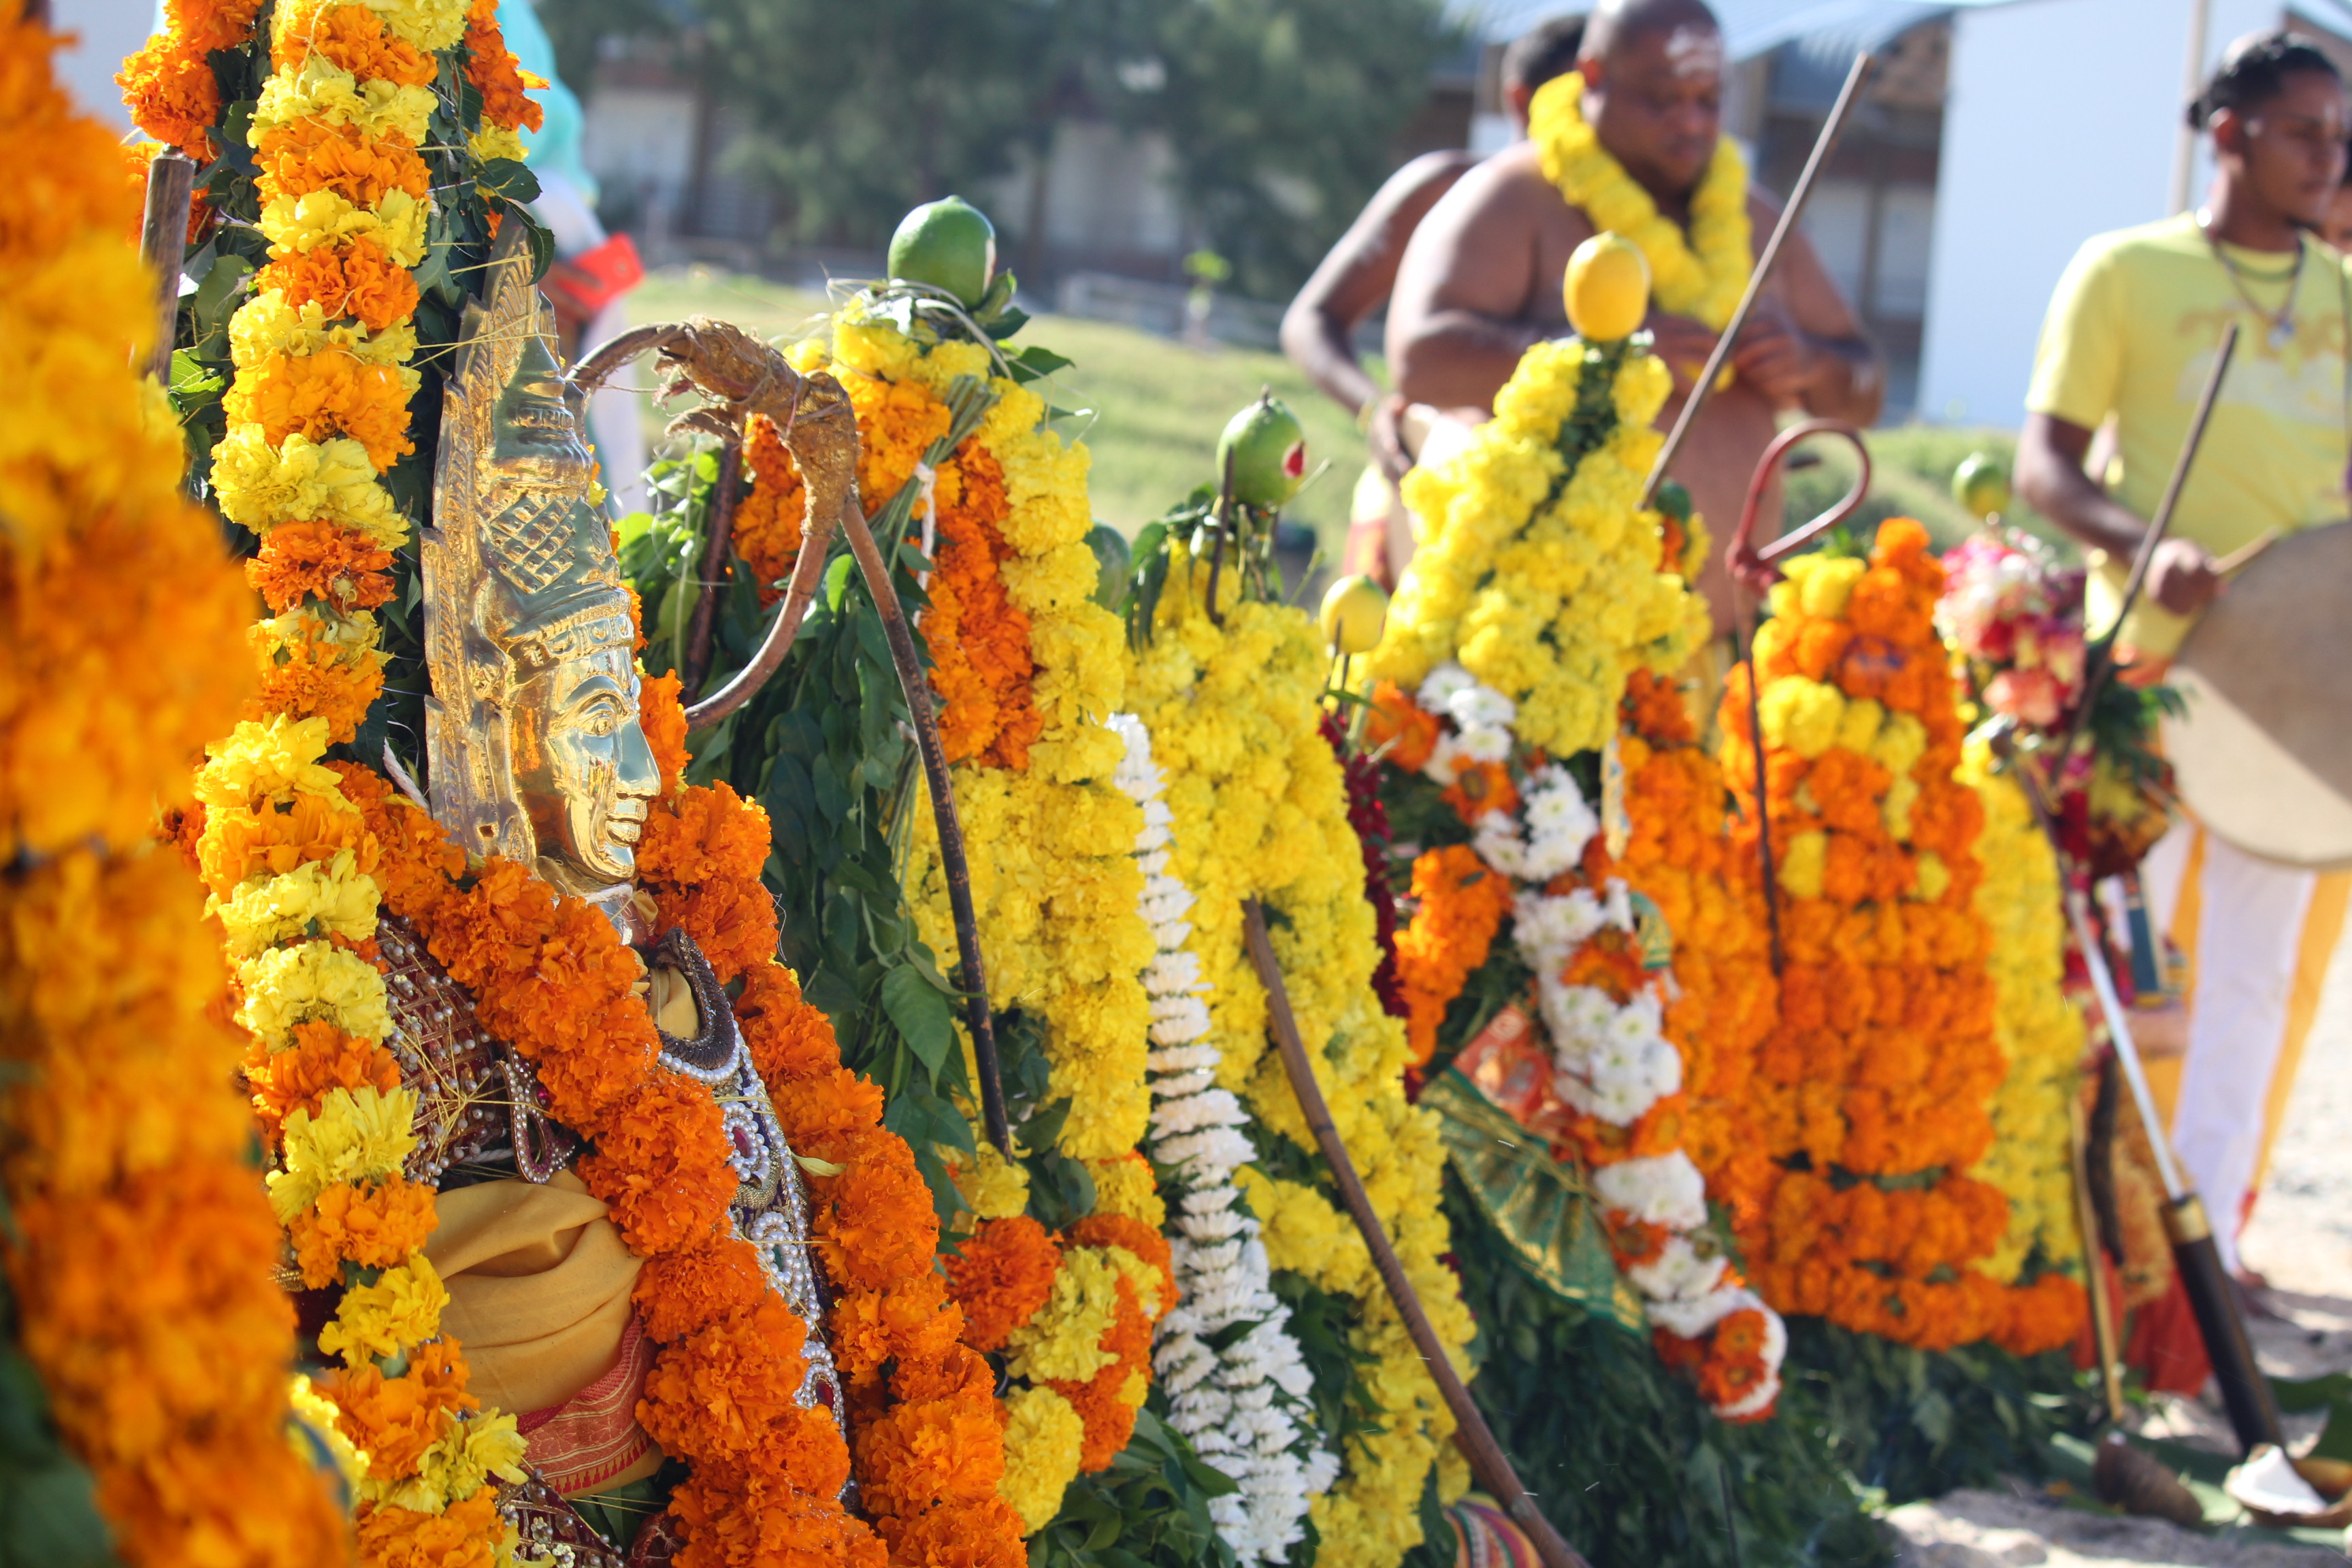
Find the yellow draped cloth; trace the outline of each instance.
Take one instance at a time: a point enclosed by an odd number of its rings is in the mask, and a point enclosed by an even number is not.
[[[543,1185],[508,1178],[439,1194],[436,1228],[425,1249],[452,1298],[440,1322],[463,1345],[471,1390],[485,1405],[527,1417],[569,1405],[586,1391],[610,1405],[623,1350],[640,1351],[630,1297],[642,1261],[628,1252],[602,1202],[568,1169]],[[663,1457],[639,1431],[625,1442],[629,1462],[612,1471],[616,1435],[607,1434],[586,1489],[625,1483],[654,1472]],[[557,1416],[536,1426],[530,1457],[558,1490],[565,1490],[564,1455],[539,1451],[580,1425]],[[634,1386],[601,1423],[634,1428]]]

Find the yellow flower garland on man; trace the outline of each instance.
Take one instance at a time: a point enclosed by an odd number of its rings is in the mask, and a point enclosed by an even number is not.
[[[1586,85],[1582,75],[1572,72],[1541,85],[1529,103],[1528,132],[1540,155],[1543,171],[1570,205],[1585,211],[1597,229],[1620,235],[1638,246],[1648,262],[1656,305],[1671,313],[1691,317],[1719,331],[1727,323],[1752,274],[1751,226],[1747,209],[1748,174],[1745,159],[1729,137],[1719,138],[1706,173],[1692,198],[1689,236],[1658,211],[1654,201],[1606,149],[1580,108]]]

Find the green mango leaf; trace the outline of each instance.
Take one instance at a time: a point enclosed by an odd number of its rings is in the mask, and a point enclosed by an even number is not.
[[[930,1073],[937,1076],[956,1043],[948,1000],[913,964],[899,964],[884,976],[879,995],[885,1011]]]

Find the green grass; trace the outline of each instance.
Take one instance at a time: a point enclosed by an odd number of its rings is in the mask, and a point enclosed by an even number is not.
[[[1076,362],[1053,379],[1051,397],[1060,406],[1093,412],[1064,427],[1080,435],[1092,452],[1089,489],[1096,518],[1129,535],[1214,476],[1214,444],[1226,421],[1266,386],[1299,415],[1307,431],[1311,463],[1329,466],[1286,510],[1289,519],[1314,527],[1323,549],[1336,557],[1344,535],[1349,494],[1363,462],[1363,443],[1350,418],[1280,354],[1221,345],[1204,351],[1131,328],[1094,321],[1041,314],[1014,341],[1044,345]],[[705,313],[782,342],[809,334],[827,303],[820,293],[697,268],[652,276],[631,299],[632,320],[645,323]]]
[[[1221,345],[1205,350],[1118,324],[1047,314],[1037,317],[1016,341],[1047,346],[1076,362],[1053,380],[1053,401],[1091,415],[1071,425],[1091,449],[1090,493],[1096,518],[1129,534],[1213,477],[1215,439],[1228,418],[1267,385],[1299,416],[1307,429],[1311,464],[1329,465],[1287,510],[1290,519],[1313,526],[1327,557],[1336,560],[1343,539],[1349,495],[1363,461],[1363,444],[1350,419],[1281,354]],[[1950,497],[1950,474],[1968,454],[1982,449],[2007,464],[2013,459],[2014,437],[2004,431],[1913,425],[1868,432],[1874,479],[1854,527],[1865,531],[1888,516],[1920,519],[1942,549],[1966,536],[1975,523]],[[698,267],[650,277],[632,300],[632,317],[641,322],[709,314],[780,342],[809,334],[827,305],[823,294]],[[1810,443],[1822,461],[1790,475],[1785,493],[1788,526],[1805,521],[1842,496],[1853,479],[1853,462],[1843,442]],[[2061,536],[2022,506],[2011,520],[2053,542]],[[1719,539],[1733,520],[1713,520]]]

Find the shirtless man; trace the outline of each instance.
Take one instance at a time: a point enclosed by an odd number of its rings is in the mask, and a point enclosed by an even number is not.
[[[1357,326],[1389,299],[1406,245],[1434,204],[1479,162],[1479,156],[1464,149],[1444,149],[1415,157],[1389,178],[1310,277],[1284,315],[1280,336],[1285,351],[1326,393],[1360,419],[1366,428],[1372,463],[1357,487],[1344,571],[1368,573],[1392,584],[1390,563],[1409,554],[1412,541],[1393,486],[1412,465],[1397,426],[1407,400],[1384,391],[1360,363],[1351,337]],[[1504,95],[1514,122],[1524,133],[1529,100],[1538,86],[1576,68],[1585,19],[1580,14],[1551,17],[1512,42],[1500,63]]]
[[[1536,146],[1522,142],[1472,169],[1433,207],[1405,251],[1391,307],[1386,348],[1399,391],[1416,404],[1485,411],[1531,343],[1569,332],[1560,289],[1570,254],[1596,229],[1544,175]],[[1711,526],[1719,549],[1701,578],[1719,634],[1730,626],[1730,584],[1720,550],[1737,523],[1749,478],[1783,411],[1799,410],[1866,426],[1876,417],[1884,398],[1884,372],[1856,318],[1801,233],[1792,236],[1730,359],[1736,379],[1711,397],[1672,468]],[[1604,0],[1587,26],[1578,67],[1587,84],[1583,110],[1605,147],[1670,218],[1683,226],[1720,135],[1723,48],[1719,26],[1702,0]],[[1676,379],[1676,395],[1659,417],[1667,426],[1715,343],[1715,332],[1698,322],[1654,310],[1647,324]],[[1761,249],[1780,213],[1778,202],[1752,184],[1748,202],[1755,248]],[[1779,531],[1777,489],[1764,510],[1758,543]]]

